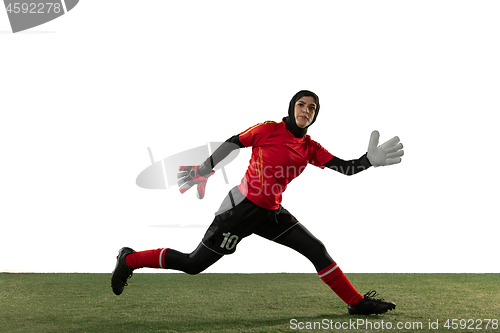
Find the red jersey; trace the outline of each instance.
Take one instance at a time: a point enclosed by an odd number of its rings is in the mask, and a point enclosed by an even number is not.
[[[297,138],[287,130],[285,122],[276,123],[270,120],[256,125],[239,134],[239,140],[246,147],[253,147],[250,164],[238,188],[247,198],[259,206],[271,210],[277,210],[282,200],[282,194],[291,181],[302,173],[308,163],[320,167],[334,157],[333,155],[307,135],[301,138]]]

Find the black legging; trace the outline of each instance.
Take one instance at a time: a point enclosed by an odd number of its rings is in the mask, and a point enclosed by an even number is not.
[[[201,243],[200,243],[196,249],[190,254],[186,254],[169,248],[165,253],[164,260],[165,268],[177,270],[193,275],[200,273],[220,259],[223,255],[218,254],[207,248]]]
[[[319,272],[334,262],[328,253],[323,243],[308,231],[303,225],[299,223],[278,238],[273,241],[291,248],[300,253],[310,260],[315,267],[316,271]]]
[[[332,259],[329,255],[323,243],[310,233],[303,225],[299,223],[278,238],[273,241],[291,248],[302,254],[312,262],[318,272],[333,263]],[[222,256],[205,247],[201,242],[191,254],[185,254],[169,248],[165,253],[165,268],[177,270],[193,275],[197,274],[203,271],[219,260]]]

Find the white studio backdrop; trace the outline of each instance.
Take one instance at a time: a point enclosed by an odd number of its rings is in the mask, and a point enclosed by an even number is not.
[[[136,176],[151,163],[148,146],[156,160],[214,141],[222,141],[266,119],[279,122],[285,116],[290,98],[301,88],[318,93],[322,107],[317,122],[308,130],[311,137],[340,158],[353,159],[365,154],[372,129],[380,130],[382,142],[398,134],[406,150],[401,165],[372,169],[352,177],[310,166],[288,186],[283,203],[323,243],[345,272],[500,272],[496,259],[499,217],[495,205],[498,200],[498,122],[500,78],[500,3],[493,1],[367,1],[345,2],[317,1],[188,2],[152,0],[146,3],[118,0],[101,2],[83,1],[66,16],[22,33],[11,34],[6,13],[0,11],[0,126],[1,272],[112,272],[117,251],[125,245],[140,250],[169,247],[188,253],[197,246],[226,193],[242,179],[250,156],[250,149],[242,149],[237,159],[226,167],[228,185],[219,171],[208,181],[206,198],[198,201],[193,190],[181,195],[175,187],[164,190],[146,190],[135,185]],[[206,272],[242,273],[265,272],[314,272],[314,267],[297,253],[253,235],[240,243],[237,252],[219,261]]]

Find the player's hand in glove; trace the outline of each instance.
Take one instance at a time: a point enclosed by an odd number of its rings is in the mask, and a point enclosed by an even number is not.
[[[399,143],[400,139],[396,136],[379,146],[378,145],[380,135],[378,131],[373,131],[371,134],[367,155],[367,157],[371,164],[376,167],[389,165],[396,164],[401,162],[401,158],[404,154],[403,147],[402,143]]]
[[[197,184],[197,194],[196,194],[199,199],[203,199],[205,192],[206,184],[209,177],[213,175],[216,171],[212,171],[209,175],[203,176],[199,175],[198,172],[199,166],[179,166],[179,172],[177,176],[179,189],[181,193],[184,193],[194,185]]]

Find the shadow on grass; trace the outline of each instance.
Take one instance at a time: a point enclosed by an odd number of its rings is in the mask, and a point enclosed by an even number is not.
[[[314,322],[319,323],[316,325],[329,325],[330,322],[349,322],[349,320],[356,320],[356,317],[345,314],[337,314],[325,313],[324,315],[306,316],[299,316],[295,318],[273,317],[274,316],[249,318],[227,318],[223,319],[203,318],[187,318],[183,320],[178,320],[165,316],[164,320],[153,320],[147,318],[140,320],[129,318],[124,318],[117,320],[115,317],[108,320],[101,318],[87,322],[75,323],[74,329],[79,331],[94,332],[145,332],[150,331],[173,332],[220,332],[227,331],[250,332],[269,332],[290,331],[293,325],[297,325],[297,323]],[[324,323],[325,320],[328,324]]]

